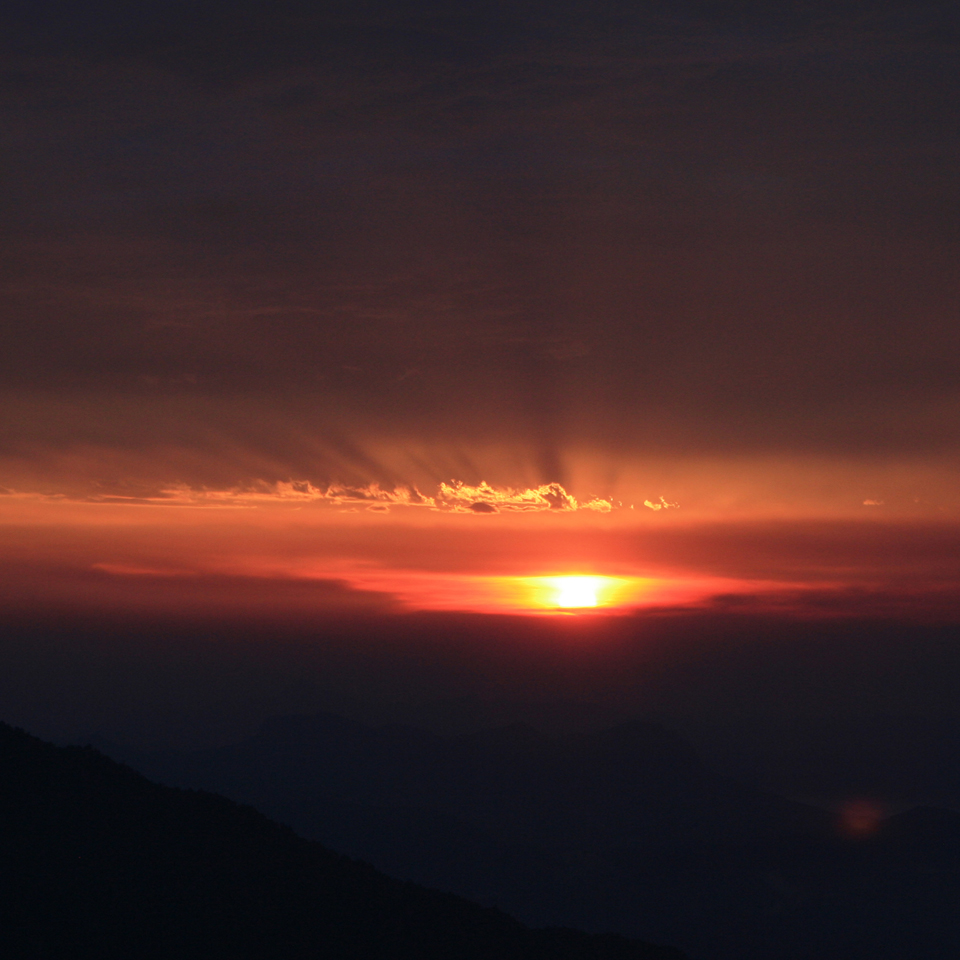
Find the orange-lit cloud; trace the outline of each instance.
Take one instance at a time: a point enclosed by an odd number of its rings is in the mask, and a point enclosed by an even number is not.
[[[375,483],[359,486],[332,483],[323,488],[305,480],[267,482],[223,490],[190,487],[183,484],[166,487],[152,496],[92,495],[81,498],[81,502],[178,506],[227,506],[250,507],[269,505],[300,504],[330,505],[335,507],[364,506],[374,511],[382,511],[391,507],[423,507],[442,512],[472,513],[570,511],[582,510],[608,513],[616,507],[612,501],[596,497],[581,502],[556,482],[528,488],[495,487],[483,481],[475,486],[458,481],[441,482],[434,495],[425,495],[418,488],[401,485],[388,490]],[[0,496],[16,499],[41,499],[56,500],[73,499],[58,495],[32,494],[0,489]],[[677,506],[661,499],[658,504],[646,503],[652,510]]]
[[[655,512],[665,509],[677,508],[680,504],[667,502],[662,496],[656,503],[645,499],[643,505],[649,509]]]

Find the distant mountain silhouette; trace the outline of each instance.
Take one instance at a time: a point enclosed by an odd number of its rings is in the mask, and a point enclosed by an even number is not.
[[[858,836],[841,832],[833,814],[737,784],[708,770],[682,740],[655,724],[638,720],[596,733],[553,739],[521,724],[469,736],[443,737],[405,726],[372,728],[330,714],[272,719],[255,736],[235,746],[187,753],[164,752],[136,755],[103,745],[150,775],[170,784],[212,789],[251,804],[307,836],[372,863],[389,873],[498,906],[534,925],[565,924],[676,944],[696,957],[724,960],[903,960],[960,957],[960,816],[944,811],[907,811]]]
[[[253,810],[215,795],[159,786],[89,748],[55,747],[0,723],[0,955],[7,960],[294,960],[680,960],[680,952],[608,936],[593,936],[566,929],[530,930],[501,912],[397,880],[304,839]]]

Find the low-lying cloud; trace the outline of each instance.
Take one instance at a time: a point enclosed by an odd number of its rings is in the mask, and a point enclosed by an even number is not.
[[[93,496],[85,498],[85,502],[196,506],[227,506],[248,507],[284,504],[314,504],[348,508],[362,506],[376,512],[395,507],[424,508],[438,512],[477,513],[515,512],[520,513],[589,511],[606,514],[623,505],[601,497],[579,500],[557,482],[527,488],[497,487],[485,482],[473,485],[458,481],[442,482],[433,495],[425,494],[415,487],[399,486],[387,490],[376,483],[356,487],[339,483],[320,486],[306,480],[296,481],[290,480],[222,490],[196,489],[185,485],[170,487],[151,497]],[[654,510],[678,506],[661,499],[657,504],[645,503]],[[7,496],[17,496],[12,490]]]

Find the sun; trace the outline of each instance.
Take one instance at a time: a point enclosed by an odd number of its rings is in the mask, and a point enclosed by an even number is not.
[[[550,585],[554,592],[554,605],[560,608],[581,608],[596,607],[598,603],[598,591],[602,584],[602,578],[583,576],[564,576],[550,579]]]
[[[638,596],[648,589],[650,581],[641,578],[572,574],[564,575],[525,577],[504,577],[496,579],[501,591],[501,604],[523,612],[537,613],[612,612],[625,612],[633,606]]]

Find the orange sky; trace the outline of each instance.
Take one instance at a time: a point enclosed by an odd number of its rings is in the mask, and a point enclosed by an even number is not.
[[[738,5],[730,17],[680,5],[614,4],[616,15],[560,4],[476,7],[476,19],[451,16],[442,4],[320,5],[295,15],[271,8],[241,28],[229,3],[193,21],[162,3],[131,17],[22,9],[20,28],[9,30],[0,105],[11,142],[0,214],[0,560],[6,605],[264,612],[551,609],[533,579],[576,574],[617,579],[596,611],[699,605],[940,618],[957,614],[960,437],[955,52],[909,3],[817,12],[817,5]]]
[[[290,483],[219,490],[173,487],[152,497],[88,497],[12,492],[0,497],[5,602],[27,608],[51,603],[97,609],[213,612],[251,610],[268,617],[426,609],[543,614],[563,609],[561,586],[547,578],[597,577],[597,605],[579,610],[580,615],[701,606],[835,616],[875,614],[939,619],[955,615],[960,579],[960,520],[942,504],[857,502],[853,495],[819,504],[807,501],[721,505],[704,497],[688,506],[662,496],[633,504],[595,496],[579,500],[557,484],[528,489],[449,483],[430,490]],[[760,484],[756,471],[743,479],[743,489]]]

